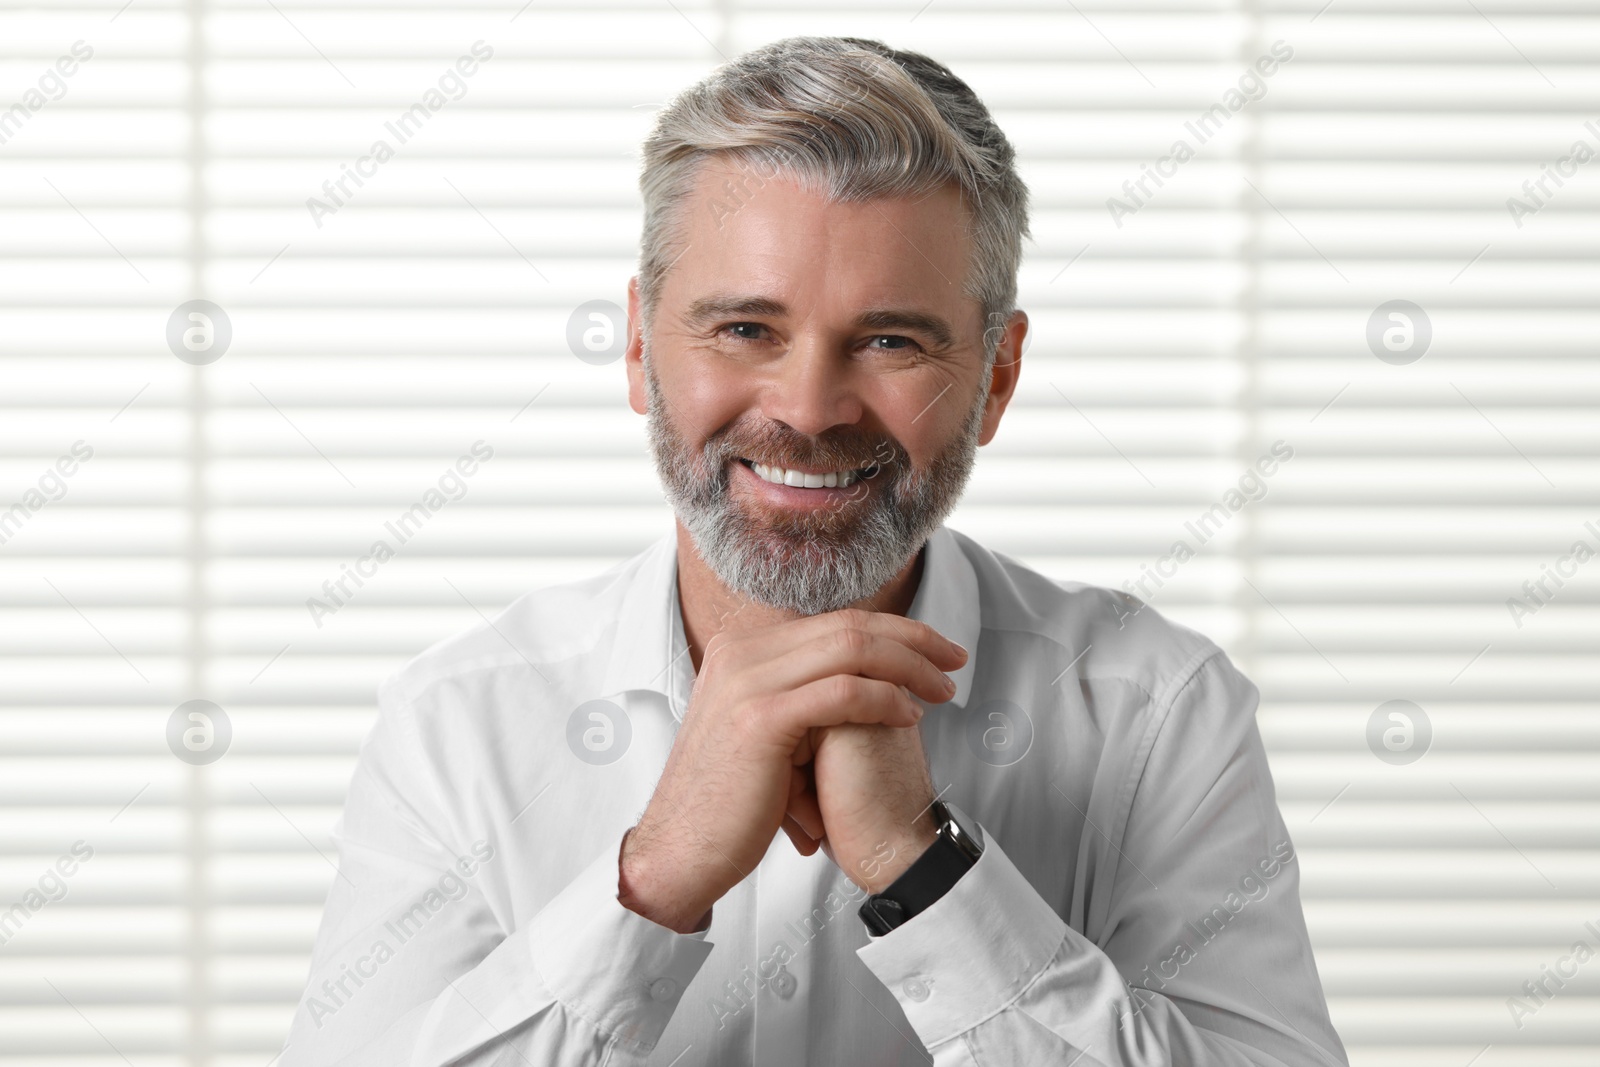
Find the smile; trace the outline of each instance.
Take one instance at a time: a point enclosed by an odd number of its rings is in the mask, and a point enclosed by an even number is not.
[[[859,480],[872,477],[878,470],[878,465],[873,463],[862,468],[822,472],[811,472],[775,466],[771,466],[740,457],[739,461],[764,481],[772,484],[798,488],[814,489],[847,487]]]

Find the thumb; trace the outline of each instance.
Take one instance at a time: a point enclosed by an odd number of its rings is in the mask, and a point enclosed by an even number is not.
[[[810,837],[799,825],[792,816],[786,815],[782,823],[782,828],[789,837],[797,851],[804,856],[813,855],[818,849],[818,842]]]

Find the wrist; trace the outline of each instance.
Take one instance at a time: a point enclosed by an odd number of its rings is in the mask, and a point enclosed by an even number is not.
[[[933,805],[938,832],[936,841],[919,855],[898,878],[884,889],[869,896],[857,912],[872,936],[882,936],[934,905],[975,865],[984,849],[981,828],[951,804],[937,801]]]
[[[938,838],[938,825],[936,817],[926,808],[918,817],[903,838],[893,843],[890,858],[874,865],[870,876],[864,879],[861,887],[869,893],[881,892],[898,878],[917,861]]]
[[[669,876],[671,868],[663,868],[649,848],[648,837],[641,839],[636,826],[625,833],[619,852],[617,901],[629,910],[680,934],[698,933],[708,928],[714,902],[697,903],[692,894],[674,886]]]

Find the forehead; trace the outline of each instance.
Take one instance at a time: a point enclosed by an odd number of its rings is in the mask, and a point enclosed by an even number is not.
[[[679,258],[669,273],[662,296],[673,304],[686,304],[709,292],[738,292],[769,297],[795,308],[844,312],[868,305],[920,306],[961,320],[967,311],[976,317],[976,302],[961,294],[972,252],[967,211],[958,187],[952,183],[918,197],[884,198],[846,203],[828,202],[821,192],[808,192],[788,174],[770,175],[770,167],[747,167],[719,155],[703,162],[684,210]]]

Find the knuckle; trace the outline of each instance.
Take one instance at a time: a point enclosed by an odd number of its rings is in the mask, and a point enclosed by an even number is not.
[[[851,608],[840,609],[836,614],[842,625],[848,628],[862,629],[871,623],[873,613],[859,608]]]
[[[846,627],[836,632],[835,639],[840,651],[849,657],[858,658],[864,655],[870,646],[871,642],[871,636],[866,630],[855,627]]]
[[[774,700],[769,696],[758,696],[740,701],[733,706],[729,714],[730,724],[738,736],[749,739],[759,736],[762,730],[770,726],[777,711]]]
[[[829,680],[829,699],[839,703],[853,703],[862,699],[865,694],[865,684],[866,680],[854,675],[834,675]]]

